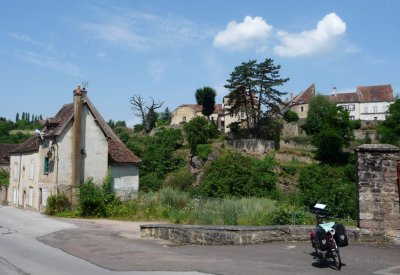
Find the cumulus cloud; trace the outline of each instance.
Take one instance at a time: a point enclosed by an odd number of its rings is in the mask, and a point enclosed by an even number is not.
[[[217,47],[233,51],[241,50],[249,48],[255,48],[258,50],[265,49],[265,45],[267,41],[268,36],[271,34],[273,27],[266,22],[262,17],[256,17],[246,16],[243,22],[239,23],[232,21],[228,23],[226,29],[218,33],[214,38],[213,45]]]
[[[281,41],[281,44],[274,47],[274,51],[278,56],[294,57],[304,55],[311,55],[323,53],[332,50],[339,38],[343,36],[346,31],[346,23],[338,16],[334,13],[330,13],[318,22],[316,29],[304,31],[300,33],[289,33],[285,31],[281,31],[277,32],[278,39]]]

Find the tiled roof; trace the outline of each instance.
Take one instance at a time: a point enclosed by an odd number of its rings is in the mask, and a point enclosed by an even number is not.
[[[289,105],[308,104],[311,98],[311,97],[315,95],[315,84],[313,84],[297,96],[292,100],[290,101]]]
[[[334,102],[339,103],[347,103],[356,102],[360,102],[360,101],[359,97],[357,93],[336,93],[336,95],[330,97],[332,98]]]
[[[395,100],[394,96],[393,95],[393,90],[391,84],[386,84],[388,85],[365,86],[361,86],[357,87],[357,93],[360,97],[363,103],[364,102],[376,102],[387,101],[391,101]]]
[[[9,162],[8,159],[8,153],[13,150],[20,145],[18,144],[0,144],[0,164],[5,164]]]
[[[114,139],[109,139],[108,141],[109,155],[109,161],[112,163],[140,163],[141,161],[138,157],[131,152],[120,140]]]
[[[138,163],[142,161],[135,155],[120,141],[118,137],[107,124],[89,99],[86,96],[83,100],[83,104],[87,105],[104,134],[108,142],[108,148],[109,160],[115,163]],[[44,128],[42,131],[45,137],[59,136],[74,116],[74,103],[64,104],[55,117],[47,120]],[[38,136],[34,136],[11,152],[15,153],[28,152],[38,150],[40,141]]]
[[[39,137],[35,135],[36,136],[33,136],[26,141],[15,148],[14,150],[10,151],[10,153],[20,153],[36,151],[39,149],[40,142]]]

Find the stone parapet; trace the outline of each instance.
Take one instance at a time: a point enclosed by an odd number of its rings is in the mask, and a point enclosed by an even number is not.
[[[310,241],[309,233],[313,226],[218,226],[196,225],[157,224],[140,225],[141,237],[150,237],[168,240],[174,243],[179,244],[210,245],[240,245],[257,244],[275,241]],[[350,241],[358,241],[358,229],[351,227],[346,229]],[[374,241],[373,236],[371,237],[367,234],[368,240]]]

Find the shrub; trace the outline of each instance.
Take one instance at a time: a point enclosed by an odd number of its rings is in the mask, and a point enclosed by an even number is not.
[[[164,186],[173,188],[178,190],[185,191],[190,191],[190,190],[195,179],[194,175],[189,171],[187,167],[184,167],[167,175],[166,179],[164,181]]]
[[[205,161],[208,157],[209,155],[212,151],[212,146],[209,144],[198,144],[196,147],[197,156],[201,158],[201,159]]]
[[[296,112],[289,110],[288,110],[284,113],[283,117],[285,121],[289,123],[292,122],[297,122],[299,119],[298,114]]]
[[[117,201],[119,200],[114,200],[114,202],[109,204],[106,206],[107,216],[114,218],[117,218],[127,220],[132,220],[137,215],[138,211],[138,205],[136,200],[127,200],[123,202]]]
[[[306,207],[310,209],[317,203],[322,203],[327,205],[327,209],[334,215],[341,217],[348,217],[355,218],[357,210],[356,185],[356,170],[355,165],[351,164],[340,167],[335,167],[327,165],[320,165],[312,164],[301,169],[299,179],[299,186],[301,190],[301,200]]]
[[[215,123],[209,121],[203,117],[195,117],[184,125],[184,129],[186,137],[188,143],[192,153],[196,154],[196,148],[198,144],[206,144],[209,139],[216,138],[219,133],[218,129]]]
[[[169,187],[160,190],[160,198],[161,204],[169,207],[173,209],[181,209],[183,208],[189,203],[190,199],[188,193],[177,191]]]
[[[64,193],[61,193],[57,195],[51,195],[47,198],[47,202],[45,212],[45,214],[50,215],[57,215],[57,214],[62,212],[67,211],[70,209],[70,205],[69,201],[67,197]]]
[[[260,160],[246,156],[233,152],[227,151],[210,164],[206,166],[203,177],[198,190],[199,194],[206,197],[245,196],[251,196],[260,197],[269,195],[275,188],[275,184],[277,180],[273,170],[275,166],[275,162],[271,157],[267,156],[264,160]]]
[[[7,186],[9,185],[9,172],[6,170],[0,168],[0,186],[4,185]]]
[[[139,190],[143,192],[156,191],[160,189],[162,185],[162,180],[158,178],[156,174],[152,173],[151,173],[140,177],[140,179]]]
[[[89,178],[87,181],[79,186],[79,207],[80,215],[84,217],[94,216],[95,217],[102,217],[106,216],[107,212],[103,192],[101,187],[93,183],[93,179]]]
[[[113,184],[113,179],[110,171],[108,171],[103,181],[102,188],[103,193],[104,197],[104,202],[107,204],[109,204],[113,202],[116,198],[116,197]]]

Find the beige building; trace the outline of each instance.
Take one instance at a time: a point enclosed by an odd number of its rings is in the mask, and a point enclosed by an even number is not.
[[[193,104],[183,104],[178,107],[172,112],[171,119],[171,125],[177,125],[188,122],[195,117],[200,116],[204,116],[202,113],[202,109],[201,105]],[[221,126],[222,121],[223,123],[223,105],[221,104],[215,104],[215,109],[212,115],[210,115],[210,120],[214,121],[218,124],[218,129],[223,129],[223,125]]]
[[[47,196],[64,192],[73,200],[73,185],[82,183],[89,178],[93,178],[94,183],[101,183],[109,170],[112,173],[114,188],[120,196],[127,196],[137,193],[139,184],[139,171],[138,166],[140,159],[136,156],[120,141],[118,137],[106,123],[87,96],[87,91],[81,90],[79,86],[73,93],[73,103],[64,105],[59,111],[54,118],[47,119],[45,126],[42,131],[37,131],[37,134],[10,152],[10,182],[8,190],[8,201],[10,205],[40,212],[46,206]]]

